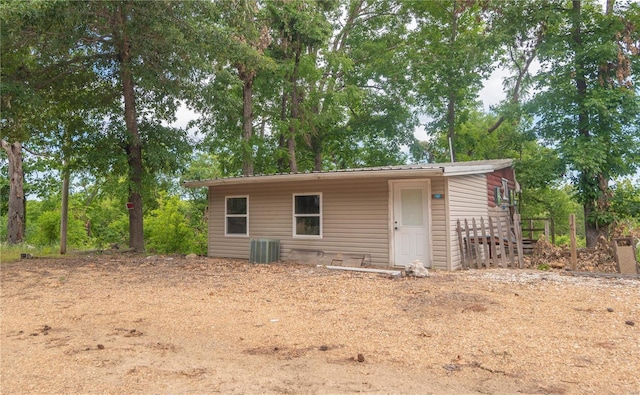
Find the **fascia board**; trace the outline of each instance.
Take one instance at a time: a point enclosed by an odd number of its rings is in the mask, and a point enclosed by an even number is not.
[[[455,166],[449,167],[444,169],[444,176],[472,175],[473,174],[483,174],[493,172],[495,169],[495,167],[490,165],[479,165],[481,166],[475,165],[477,166]]]
[[[205,180],[195,181],[187,181],[182,184],[184,187],[191,188],[225,185],[254,184],[281,182],[297,182],[323,180],[357,179],[366,178],[408,178],[438,176],[443,176],[444,168],[429,168],[427,169],[403,169],[381,170],[350,171],[302,173],[239,177],[235,177]]]

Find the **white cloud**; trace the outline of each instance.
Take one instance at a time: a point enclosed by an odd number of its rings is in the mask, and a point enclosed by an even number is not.
[[[181,104],[178,109],[176,113],[176,122],[169,125],[177,128],[182,128],[186,129],[189,122],[199,118],[200,114],[193,111],[188,108],[183,104]]]
[[[503,90],[503,80],[510,75],[504,68],[496,68],[489,78],[483,83],[483,88],[479,93],[479,98],[482,103],[482,106],[485,112],[489,112],[491,107],[497,104],[505,98],[505,94]]]

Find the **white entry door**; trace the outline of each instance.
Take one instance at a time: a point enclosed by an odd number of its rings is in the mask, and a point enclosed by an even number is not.
[[[399,182],[393,182],[393,216],[392,221],[394,261],[394,266],[406,266],[418,259],[428,266],[430,254],[428,250],[429,224],[428,199],[429,188],[427,182]]]

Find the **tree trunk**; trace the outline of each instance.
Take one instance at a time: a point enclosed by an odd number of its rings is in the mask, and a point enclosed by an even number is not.
[[[606,7],[605,11],[607,15],[611,15],[613,13],[613,9],[615,1],[616,0],[606,0]]]
[[[20,142],[10,143],[4,140],[0,140],[0,144],[7,154],[8,159],[9,183],[8,220],[8,244],[17,244],[22,243],[24,239],[25,211],[25,203],[22,161],[22,146]]]
[[[596,198],[592,201],[587,203],[584,208],[585,216],[585,230],[586,246],[595,248],[600,238],[608,239],[610,222],[608,220],[602,221],[603,216],[601,214],[610,212],[610,204],[609,176],[605,172],[601,170],[591,180],[591,188],[596,191]],[[607,64],[605,63],[600,65],[598,73],[598,79],[602,85],[606,84],[609,79],[607,73]],[[579,98],[585,96],[587,87],[584,73],[578,74],[584,79],[584,83],[578,85]],[[607,0],[605,12],[609,17],[613,11],[614,0]],[[574,33],[578,44],[581,44],[580,27],[576,22]],[[581,111],[579,115],[579,122],[588,122],[588,115],[585,111]],[[598,117],[599,127],[603,130],[608,127],[602,117]],[[579,17],[580,7],[580,1],[574,2],[574,9],[577,5],[577,13],[576,18]],[[589,130],[586,128],[580,130],[582,136],[589,136]],[[582,64],[577,62],[576,66],[577,68]]]
[[[589,128],[589,114],[585,102],[587,94],[587,81],[585,73],[585,64],[582,36],[582,29],[581,0],[572,0],[572,45],[574,50],[575,82],[577,95],[576,102],[577,106],[578,122],[577,127],[579,135],[587,139],[591,138],[591,134]],[[587,171],[583,170],[579,178],[583,188],[590,190],[598,190],[598,198],[583,203],[583,209],[585,216],[585,234],[587,247],[595,247],[599,237],[607,235],[606,228],[599,225],[596,219],[601,208],[598,200],[606,198],[600,189],[602,174],[592,175]],[[597,181],[593,178],[597,177]]]
[[[249,176],[254,174],[254,154],[251,140],[253,136],[253,124],[252,89],[257,70],[249,67],[245,64],[240,63],[236,66],[238,70],[240,79],[243,81],[243,110],[242,114],[243,120],[243,144],[242,148],[243,162],[243,175]],[[260,33],[258,39],[255,38],[251,39],[244,36],[243,41],[247,43],[262,56],[269,45],[271,41],[270,29],[261,21],[262,24],[257,26]],[[255,14],[259,8],[258,1],[254,0],[248,4],[247,10],[251,10],[251,19],[254,23],[258,23]]]
[[[70,175],[69,158],[71,155],[72,148],[71,137],[68,129],[70,125],[65,125],[65,130],[63,134],[63,142],[62,153],[63,157],[62,164],[62,173],[63,179],[61,195],[61,211],[60,234],[60,254],[63,255],[67,253],[68,229],[68,221],[69,191]]]
[[[591,217],[596,210],[595,206],[592,202],[584,203],[583,209],[585,218],[585,239],[587,247],[595,247],[600,234],[599,230],[594,222],[593,222],[586,218]]]
[[[447,118],[448,134],[447,134],[450,153],[450,158],[451,162],[456,162],[456,155],[454,145],[455,136],[456,108],[456,97],[455,88],[456,82],[451,83],[450,79],[449,88],[447,112]],[[457,39],[458,16],[457,12],[458,2],[454,0],[453,5],[451,24],[451,28],[450,45],[452,50]],[[454,77],[453,75],[448,77]]]
[[[573,28],[572,37],[576,55],[574,60],[575,66],[575,81],[577,92],[578,129],[579,134],[589,138],[588,113],[585,104],[585,100],[587,92],[587,84],[584,65],[584,61],[582,53],[581,9],[581,0],[573,0]]]
[[[447,121],[448,129],[448,139],[450,151],[450,156],[451,162],[456,162],[456,155],[454,146],[455,128],[455,95],[451,92],[448,97]]]
[[[253,175],[254,171],[253,158],[253,152],[251,144],[253,115],[252,108],[252,87],[255,74],[256,73],[244,70],[241,70],[240,77],[243,81],[243,143],[242,147],[243,165],[243,175],[248,176]]]
[[[68,221],[68,209],[69,187],[69,178],[70,176],[67,161],[66,163],[66,159],[63,164],[63,182],[61,194],[61,212],[60,235],[60,254],[62,255],[66,254],[67,250]]]
[[[287,95],[286,88],[283,88],[281,99],[281,111],[280,118],[282,122],[285,122],[287,118]],[[278,137],[278,146],[281,153],[286,147],[286,138],[285,133],[281,130]],[[285,170],[285,164],[284,155],[279,154],[277,160],[278,173],[283,173]]]
[[[300,59],[301,51],[301,44],[299,40],[296,42],[295,53],[294,68],[291,77],[291,118],[289,126],[289,134],[287,142],[287,146],[289,154],[289,166],[290,172],[294,173],[298,172],[296,157],[296,142],[295,140],[297,132],[297,127],[296,123],[300,117],[299,111],[300,101],[301,101],[297,83]]]
[[[295,149],[296,149],[295,134],[295,128],[291,126],[289,128],[291,133],[287,140],[287,147],[289,155],[289,171],[292,173],[296,173],[298,172],[296,156]]]
[[[129,38],[125,28],[126,15],[123,8],[120,8],[119,19],[121,31],[120,66],[125,112],[125,123],[129,135],[126,149],[128,158],[129,172],[129,196],[128,200],[133,206],[129,211],[129,247],[135,251],[144,251],[143,215],[142,198],[142,151],[137,119],[135,99],[135,90],[133,76],[131,69],[131,54]]]

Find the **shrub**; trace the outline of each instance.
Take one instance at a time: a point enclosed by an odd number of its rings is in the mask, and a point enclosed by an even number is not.
[[[7,241],[8,233],[8,227],[7,229],[8,224],[8,220],[6,215],[0,215],[0,243],[3,243]]]
[[[91,236],[96,246],[101,249],[111,244],[125,244],[128,239],[128,215],[123,203],[118,202],[111,199],[105,199],[98,203],[91,205],[86,212],[90,221],[91,232]]]
[[[150,215],[146,220],[145,233],[146,231],[147,248],[152,249],[160,253],[192,253],[196,247],[194,230],[190,225],[187,216],[188,208],[186,203],[182,201],[176,196],[168,196],[162,195],[159,200],[159,207],[151,211]]]
[[[565,234],[561,235],[556,235],[555,238],[555,245],[558,246],[570,246],[570,236]],[[583,237],[577,237],[576,240],[576,244],[577,248],[582,248],[586,247],[586,239]]]
[[[40,246],[48,246],[60,241],[60,228],[61,214],[59,209],[57,210],[50,210],[42,212],[38,217],[36,221],[38,227],[32,228],[33,234],[28,241]],[[67,235],[68,245],[74,247],[85,247],[89,240],[83,222],[77,219],[70,213],[68,220]]]

